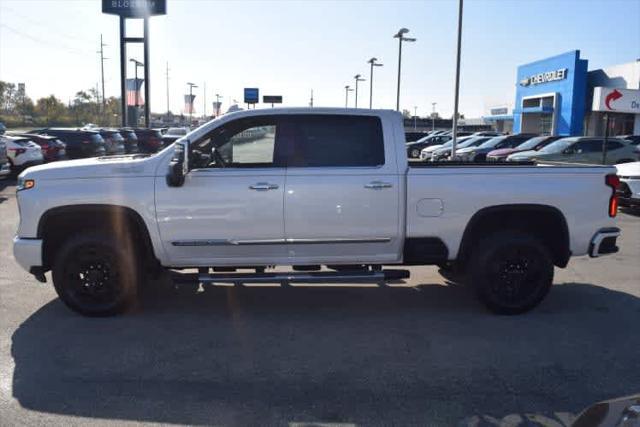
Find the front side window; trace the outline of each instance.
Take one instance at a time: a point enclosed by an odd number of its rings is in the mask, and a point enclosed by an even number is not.
[[[287,166],[294,167],[375,167],[385,165],[384,146],[381,121],[377,117],[369,116],[323,115],[293,115],[289,118],[293,128],[293,144],[288,151],[288,157]]]
[[[273,167],[282,166],[282,162],[276,158],[276,137],[281,131],[276,118],[264,117],[260,118],[248,118],[232,121],[217,128],[208,135],[200,140],[193,143],[191,147],[194,154],[192,158],[194,162],[193,167],[199,168],[208,167],[233,167],[237,168],[250,167]]]

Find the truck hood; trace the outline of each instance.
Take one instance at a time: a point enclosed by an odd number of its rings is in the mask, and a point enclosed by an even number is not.
[[[156,156],[151,156],[136,154],[133,155],[115,156],[110,156],[54,162],[28,168],[21,175],[21,177],[39,179],[66,179],[89,178],[108,178],[130,176],[153,176],[155,171]]]
[[[624,163],[615,165],[618,175],[623,176],[640,176],[640,161],[636,162]]]

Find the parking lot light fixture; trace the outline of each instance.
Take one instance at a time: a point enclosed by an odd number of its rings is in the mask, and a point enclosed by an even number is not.
[[[192,124],[193,105],[192,92],[193,88],[197,88],[199,87],[195,84],[190,82],[186,82],[189,87],[189,122],[191,126]]]
[[[414,42],[418,39],[414,38],[410,38],[403,36],[410,31],[406,28],[401,28],[393,37],[398,39],[399,41],[398,69],[397,86],[397,95],[396,110],[399,111],[400,86],[401,78],[401,69],[402,47],[402,42]]]
[[[358,82],[365,81],[365,79],[361,78],[361,76],[360,74],[356,74],[354,77],[355,83],[355,108],[358,108]]]
[[[348,108],[348,96],[349,92],[355,90],[349,87],[351,86],[347,85],[345,87],[345,108]]]
[[[372,99],[373,79],[373,71],[374,67],[379,67],[384,65],[381,63],[377,63],[378,59],[374,57],[371,58],[371,59],[367,61],[370,65],[370,97],[369,108],[372,109]]]

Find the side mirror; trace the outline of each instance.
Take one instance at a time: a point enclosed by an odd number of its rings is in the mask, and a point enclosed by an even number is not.
[[[176,142],[173,156],[169,164],[169,169],[166,177],[167,185],[174,187],[179,187],[183,185],[187,174],[189,170],[188,152],[189,146],[189,141],[186,140],[181,142]]]

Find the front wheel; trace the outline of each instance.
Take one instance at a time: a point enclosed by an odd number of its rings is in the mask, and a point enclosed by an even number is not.
[[[61,300],[71,309],[81,314],[92,317],[113,315],[124,311],[134,300],[138,283],[139,271],[133,244],[130,238],[117,239],[106,233],[88,233],[73,236],[63,243],[56,256],[52,270],[54,286]]]
[[[413,158],[419,158],[420,154],[420,150],[416,149],[412,149],[410,153],[410,156]]]
[[[481,301],[492,311],[498,314],[518,314],[526,312],[537,306],[544,299],[551,287],[553,279],[554,267],[548,250],[540,241],[529,234],[515,231],[496,233],[481,240],[474,248],[470,261],[470,278]]]

